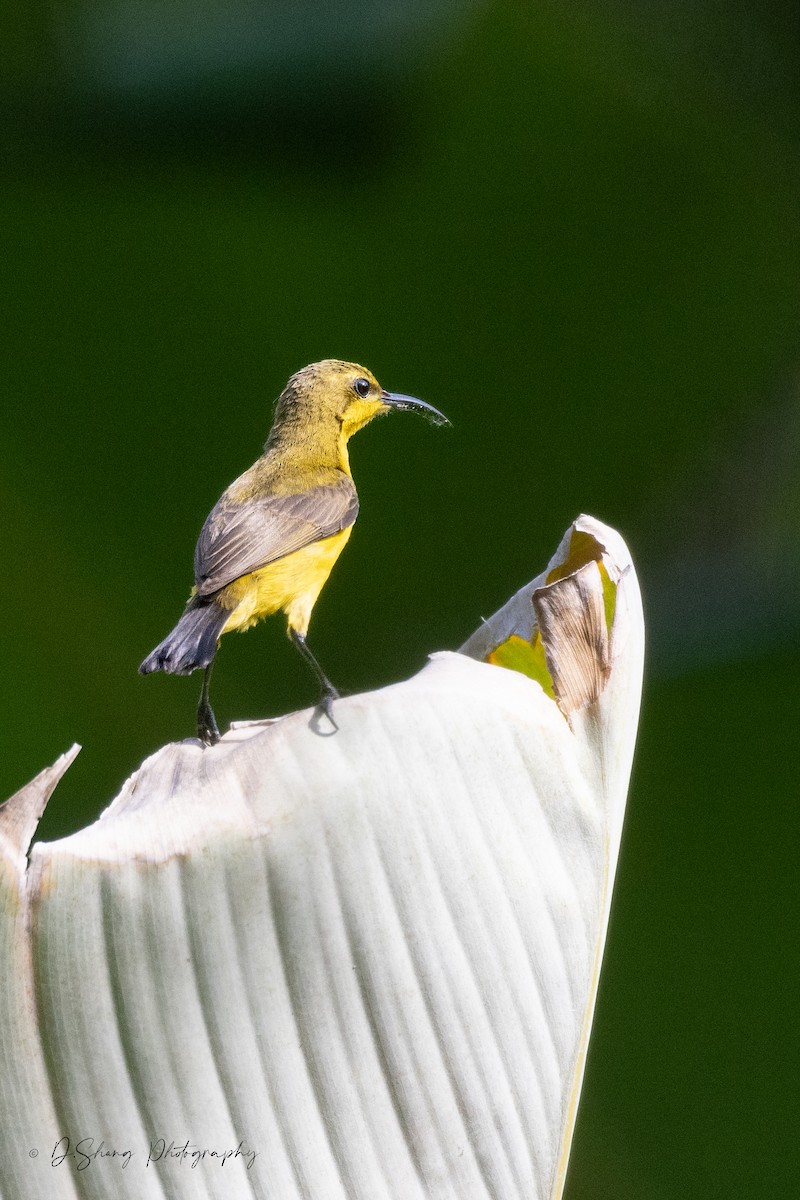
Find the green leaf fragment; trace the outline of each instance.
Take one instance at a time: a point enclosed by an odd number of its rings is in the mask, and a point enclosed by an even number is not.
[[[566,559],[550,571],[546,580],[548,586],[575,573],[582,567],[593,561],[598,562],[602,558],[603,548],[594,536],[582,530],[575,530],[572,534]]]
[[[485,660],[491,664],[515,670],[537,682],[551,699],[555,699],[553,679],[547,667],[543,643],[538,629],[533,643],[517,635],[511,635],[507,640],[490,652]]]
[[[617,585],[610,577],[603,561],[601,559],[597,564],[601,579],[603,592],[605,619],[607,628],[610,636],[612,629],[615,611],[617,592]]]

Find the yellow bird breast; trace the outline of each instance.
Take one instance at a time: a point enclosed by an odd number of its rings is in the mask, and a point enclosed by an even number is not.
[[[220,592],[218,599],[225,607],[233,610],[222,631],[245,630],[261,619],[283,609],[287,616],[288,626],[304,636],[307,631],[313,607],[323,586],[352,532],[352,525],[340,532],[309,545],[234,581]]]

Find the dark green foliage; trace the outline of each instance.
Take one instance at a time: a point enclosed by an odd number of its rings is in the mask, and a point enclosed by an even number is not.
[[[753,412],[768,414],[797,365],[800,196],[792,89],[761,99],[644,35],[586,5],[527,5],[500,0],[424,65],[331,97],[230,112],[66,117],[57,104],[3,123],[7,169],[0,196],[3,577],[0,793],[7,795],[78,739],[86,748],[58,791],[41,829],[50,839],[91,820],[148,751],[192,732],[198,679],[139,678],[136,665],[177,618],[191,586],[193,543],[221,489],[256,457],[270,425],[272,402],[291,371],[328,355],[366,363],[386,387],[421,396],[449,414],[455,429],[436,437],[423,422],[395,419],[366,430],[351,448],[362,506],[357,531],[313,615],[314,650],[343,691],[377,687],[417,671],[429,650],[457,646],[477,623],[543,567],[570,520],[583,510],[620,527],[641,567],[656,654],[649,685],[607,964],[567,1200],[746,1200],[797,1195],[795,1024],[797,986],[797,611],[772,629],[755,602],[705,656],[712,601],[737,591],[743,561],[765,547],[759,578],[798,555],[797,459],[767,505],[754,501],[775,462],[745,437]],[[277,620],[243,638],[226,638],[215,673],[215,704],[222,724],[311,704],[315,694]],[[706,566],[702,586],[689,574],[679,628],[660,597],[688,543]],[[714,494],[722,459],[733,486]],[[748,515],[730,530],[728,505]]]

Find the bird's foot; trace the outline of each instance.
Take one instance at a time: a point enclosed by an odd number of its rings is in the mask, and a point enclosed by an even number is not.
[[[208,701],[201,701],[197,711],[197,736],[204,746],[209,747],[217,744],[220,740],[219,730],[213,709]]]
[[[332,685],[328,684],[321,695],[318,707],[319,707],[332,725],[334,730],[338,732],[339,727],[333,715],[333,701],[340,698],[339,693]]]

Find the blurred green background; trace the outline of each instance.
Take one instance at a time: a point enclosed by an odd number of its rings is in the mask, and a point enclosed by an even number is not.
[[[800,42],[796,7],[776,0],[558,2],[367,0],[261,6],[86,0],[83,4],[18,7],[2,16],[0,251],[4,673],[0,794],[8,795],[77,739],[85,747],[44,817],[41,836],[54,838],[93,819],[143,757],[168,740],[191,735],[199,679],[138,678],[136,665],[177,619],[191,581],[192,548],[203,519],[224,486],[260,453],[274,398],[294,369],[326,355],[363,361],[388,388],[421,395],[453,418],[452,432],[397,415],[358,435],[351,452],[363,507],[356,532],[316,610],[310,642],[343,691],[374,688],[416,672],[432,649],[457,647],[479,621],[543,566],[572,517],[586,510],[621,529],[640,567],[648,616],[649,658],[643,721],[593,1042],[566,1200],[788,1197],[800,1195],[797,1049],[797,681],[800,664],[800,322]],[[313,701],[314,685],[275,621],[223,644],[213,690],[220,721],[277,714]]]

